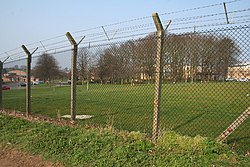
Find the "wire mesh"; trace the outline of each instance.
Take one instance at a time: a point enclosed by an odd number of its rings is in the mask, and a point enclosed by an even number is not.
[[[55,54],[49,54],[45,52],[39,56],[33,58],[32,74],[34,77],[31,94],[32,94],[31,101],[31,109],[33,113],[37,113],[51,117],[59,118],[64,115],[68,115],[70,112],[70,86],[69,81],[70,77],[71,55],[71,50],[69,50],[64,52]]]
[[[153,83],[153,77],[155,50],[154,43],[149,36],[148,38],[135,40],[124,41],[103,45],[99,45],[91,47],[84,47],[79,50],[78,59],[78,81],[79,85],[77,87],[77,114],[84,114],[94,116],[89,120],[85,120],[89,124],[95,124],[105,126],[113,126],[120,129],[129,130],[139,130],[143,132],[150,132],[152,127],[153,100],[153,89],[150,88]],[[145,67],[141,65],[145,63]]]
[[[193,136],[198,135],[215,138],[219,136],[228,126],[248,108],[250,104],[249,98],[250,86],[249,81],[250,77],[249,36],[249,26],[237,26],[239,27],[221,28],[201,32],[172,34],[168,34],[165,39],[163,78],[164,82],[163,86],[161,112],[161,129],[173,130],[185,135]],[[249,150],[250,120],[243,121],[240,126],[226,141],[231,144],[240,149],[244,148]]]
[[[160,111],[160,125],[161,131],[166,130],[172,130],[185,135],[193,136],[198,135],[215,138],[219,136],[227,127],[249,107],[250,78],[249,73],[249,25],[225,28],[220,28],[197,32],[176,34],[172,33],[167,33],[164,41],[163,54],[162,93]],[[128,130],[137,130],[151,134],[152,130],[154,91],[155,75],[156,37],[154,34],[150,34],[143,38],[135,40],[123,41],[110,44],[81,48],[79,52],[78,59],[82,63],[78,64],[79,76],[79,84],[77,88],[77,113],[94,116],[85,123],[105,126],[110,124],[116,128]],[[242,124],[227,140],[228,143],[232,144],[240,150],[249,149],[249,120],[245,120]]]
[[[27,78],[26,71],[26,67],[27,63],[26,59],[21,59],[23,60],[16,61],[12,63],[6,64],[3,65],[2,77],[3,83],[3,92],[2,90],[3,96],[3,109],[6,110],[21,111],[25,111],[26,87]]]
[[[241,9],[227,12],[231,15],[238,14],[234,17],[230,17],[229,24],[225,24],[224,12],[215,13],[207,12],[197,15],[197,10],[205,9],[209,10],[216,7],[221,8],[222,3],[161,14],[165,24],[169,19],[169,15],[180,13],[179,17],[173,18],[169,28],[165,33],[163,48],[157,48],[157,37],[155,31],[155,27],[150,16],[78,31],[72,33],[77,42],[85,35],[83,42],[78,46],[77,65],[76,110],[76,115],[85,115],[84,120],[78,121],[80,123],[98,126],[109,126],[124,130],[144,132],[151,135],[153,126],[160,126],[160,132],[167,130],[172,130],[185,135],[194,136],[199,135],[207,137],[216,138],[250,106],[249,100],[250,96],[250,64],[249,13],[250,9]],[[57,36],[26,45],[32,50],[39,45],[39,50],[33,55],[32,64],[31,112],[59,118],[64,115],[69,115],[71,107],[71,73],[72,67],[71,62],[72,52],[71,45],[64,35]],[[3,109],[25,111],[26,56],[19,47],[0,54],[2,58],[10,57],[4,64],[3,76],[5,85],[10,87],[10,90],[3,91]],[[240,126],[225,140],[239,151],[250,150],[250,118],[240,122]],[[160,98],[160,125],[153,125],[154,99],[155,92],[154,88],[156,72],[156,51],[162,49],[162,92]],[[194,12],[191,16],[183,18],[184,12]],[[232,4],[236,1],[228,1],[227,4]],[[146,22],[150,19],[150,23]]]

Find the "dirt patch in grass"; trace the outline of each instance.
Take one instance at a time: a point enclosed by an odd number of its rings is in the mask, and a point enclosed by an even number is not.
[[[0,147],[0,161],[1,167],[61,167],[63,166],[59,164],[55,164],[44,160],[40,157],[38,156],[31,155],[27,153],[19,151],[13,149],[5,148]]]
[[[7,147],[9,146],[1,146],[0,144],[0,166],[3,167],[61,167],[63,166],[59,164],[55,164],[48,161],[43,160],[41,156],[35,156],[30,154],[26,152],[20,151],[10,148]],[[2,114],[16,117],[24,119],[33,122],[33,121],[37,122],[41,121],[55,124],[61,126],[74,126],[77,124],[74,122],[72,122],[68,120],[63,120],[55,119],[40,115],[36,114],[33,114],[28,117],[25,116],[25,113],[14,111],[0,111]]]

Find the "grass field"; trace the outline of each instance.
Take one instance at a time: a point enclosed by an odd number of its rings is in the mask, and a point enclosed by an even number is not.
[[[155,166],[159,167],[164,166],[219,166],[249,166],[250,161],[250,157],[246,157],[233,152],[226,145],[218,143],[213,140],[197,136],[194,138],[180,135],[170,131],[162,134],[159,138],[158,142],[154,144],[141,133],[135,132],[118,131],[111,128],[92,128],[79,125],[74,127],[64,126],[57,126],[54,124],[42,122],[34,122],[8,116],[0,113],[0,149],[12,149],[24,151],[34,155],[38,155],[45,159],[55,163],[59,163],[65,166],[132,166]]]
[[[215,138],[241,114],[246,108],[250,106],[250,97],[246,95],[250,93],[250,83],[228,82],[226,83],[193,83],[163,84],[162,90],[161,109],[161,129],[177,131],[179,133],[192,136],[198,135]],[[77,114],[93,115],[95,117],[89,120],[79,121],[84,124],[111,125],[118,129],[139,131],[148,133],[150,134],[152,126],[154,92],[153,94],[154,85],[150,84],[130,86],[131,85],[90,84],[88,91],[85,84],[77,87]],[[32,105],[31,103],[32,112],[54,117],[59,115],[70,114],[70,86],[64,86],[62,87],[32,87]],[[250,117],[226,141],[239,151],[250,150]],[[8,91],[4,91],[4,108],[25,111],[25,89],[15,89]]]

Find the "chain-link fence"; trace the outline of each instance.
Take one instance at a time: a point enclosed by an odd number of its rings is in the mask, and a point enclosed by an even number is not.
[[[234,131],[227,141],[235,147],[246,147],[249,151],[250,119],[246,120],[247,116],[241,116],[240,120],[232,126],[228,126],[247,110],[250,105],[250,57],[249,40],[250,26],[237,26],[239,27],[221,28],[206,31],[191,33],[171,34],[166,37],[165,44],[165,52],[163,75],[164,84],[163,85],[161,112],[161,128],[173,130],[185,135],[193,136],[198,135],[216,138],[225,130],[223,138],[229,133]],[[237,125],[239,129],[235,130]],[[250,111],[248,109],[248,116]]]
[[[47,54],[45,53],[40,56],[33,58],[33,63],[32,74],[37,77],[34,78],[32,87],[31,96],[31,112],[38,113],[52,117],[59,117],[66,114],[69,114],[70,108],[70,87],[69,80],[70,76],[71,54],[71,49],[61,53]]]
[[[26,90],[25,88],[27,80],[26,70],[26,66],[27,64],[25,59],[21,59],[23,60],[19,60],[12,63],[10,63],[10,66],[6,66],[6,64],[3,64],[2,77],[3,82],[2,85],[2,93],[3,103],[2,105],[3,109],[7,109],[17,111],[25,111],[26,101]],[[9,91],[9,89],[15,89],[15,91]]]
[[[105,45],[98,45],[80,49],[78,56],[79,65],[78,65],[80,84],[77,88],[77,113],[79,113],[93,116],[93,118],[88,120],[88,122],[105,125],[110,125],[120,129],[133,130],[137,131],[150,132],[152,128],[153,104],[154,95],[153,91],[154,75],[155,51],[155,36],[151,36],[144,39],[124,41],[113,43],[109,43]]]
[[[199,32],[174,34],[166,34],[163,47],[163,57],[162,90],[160,112],[160,126],[161,130],[173,130],[185,135],[193,136],[198,135],[215,138],[219,136],[227,127],[249,107],[250,87],[249,81],[250,77],[249,36],[249,26],[241,26],[237,27],[222,28]],[[137,130],[151,134],[153,122],[155,71],[157,38],[153,33],[142,39],[123,41],[105,45],[81,48],[78,55],[79,84],[77,87],[77,113],[93,116],[91,119],[86,120],[87,123],[102,125],[110,124],[116,128],[130,130]],[[249,148],[249,129],[250,124],[249,120],[243,119],[237,123],[241,126],[228,138],[228,143],[233,143],[235,147],[241,146]]]
[[[30,85],[31,89],[30,100],[30,107],[31,113],[36,113],[53,117],[57,117],[61,114],[68,114],[70,107],[70,86],[68,82],[70,74],[71,54],[71,49],[62,53],[50,54],[45,53],[41,53],[41,55],[33,57],[31,62],[31,81]],[[6,110],[20,111],[25,112],[26,110],[27,92],[27,59],[21,59],[17,61],[11,61],[4,64],[2,79],[3,77],[3,109]],[[60,61],[62,59],[65,61]]]
[[[193,136],[198,135],[215,138],[219,136],[225,129],[224,138],[226,138],[228,133],[233,133],[226,141],[239,150],[250,150],[250,122],[247,118],[250,112],[246,110],[250,105],[250,55],[249,43],[250,25],[243,26],[233,26],[226,28],[217,28],[202,31],[173,33],[169,32],[165,33],[160,45],[156,44],[162,39],[155,33],[150,33],[139,38],[121,38],[117,40],[109,40],[94,43],[90,43],[86,46],[78,48],[77,61],[76,111],[77,115],[84,115],[86,119],[78,121],[85,124],[100,126],[111,126],[123,130],[144,132],[151,135],[153,127],[160,126],[160,131],[167,130],[172,130],[185,135]],[[61,52],[45,52],[32,59],[31,113],[37,113],[53,117],[60,117],[70,113],[71,87],[71,49]],[[25,87],[27,83],[26,76],[26,58],[22,60],[4,64],[3,75],[3,84],[12,88],[3,92],[3,109],[25,111]],[[240,127],[236,130],[236,125],[230,126],[244,111],[248,112],[236,124]],[[158,112],[159,122],[153,122],[154,112]],[[158,88],[155,79],[159,73],[160,75]],[[157,50],[161,52],[160,59],[157,58]],[[160,60],[160,66],[156,65]]]

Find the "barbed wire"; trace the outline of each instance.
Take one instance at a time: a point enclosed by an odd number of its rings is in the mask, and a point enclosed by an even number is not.
[[[115,29],[107,31],[107,33],[112,33],[117,32],[119,33],[115,33],[116,35],[121,34],[134,32],[142,30],[145,30],[152,29],[156,26],[152,23],[147,23],[149,24],[142,24],[129,27],[119,28],[121,29]],[[204,20],[194,21],[178,23],[173,23],[170,25],[177,25],[193,23],[203,22],[214,21],[225,20],[225,18],[220,18],[216,19]],[[93,38],[88,38],[90,41],[94,39],[97,39],[101,37],[106,37],[106,35],[102,32],[98,33],[92,34],[86,34],[86,37],[95,37]],[[201,18],[214,16],[217,15],[221,15],[225,13],[218,13],[216,14],[206,15],[193,17],[193,19],[197,19]],[[68,44],[68,40],[63,40],[61,41],[47,44],[46,47],[49,46],[67,42]],[[250,9],[245,10],[233,11],[230,13],[236,13],[250,10]],[[246,16],[240,16],[234,17],[236,20],[236,18],[249,17],[250,15],[244,15]],[[177,18],[183,20],[187,20],[187,18]],[[78,38],[83,37],[81,36],[77,37],[75,38]],[[134,30],[136,31],[129,31],[131,30],[135,29]],[[191,17],[190,20],[192,20]],[[127,31],[127,32],[124,31],[128,30]],[[166,22],[165,20],[164,22]],[[124,32],[121,32],[122,31]]]
[[[152,19],[152,16],[147,16],[143,17],[129,20],[97,27],[72,32],[72,34],[77,34],[89,31],[97,30],[100,32],[93,33],[89,33],[84,35],[86,37],[83,44],[100,42],[118,39],[122,38],[126,34],[125,36],[131,36],[136,37],[138,32],[141,34],[152,33],[155,29],[155,25],[152,23],[141,24],[130,26],[119,28],[104,31],[111,37],[109,40],[102,30],[102,27],[109,27],[122,24],[140,20],[143,20],[148,18]],[[218,18],[203,20],[201,19],[212,17],[220,16],[226,13],[215,13],[213,14],[202,15],[187,17],[179,18],[175,18],[171,19],[172,21],[171,25],[173,28],[170,29],[171,31],[176,30],[180,30],[187,29],[194,26],[179,27],[175,28],[172,26],[198,23],[205,22],[220,21],[224,18]],[[29,46],[37,45],[44,49],[43,53],[51,50],[55,50],[59,48],[64,44],[66,44],[62,46],[68,47],[70,45],[67,39],[61,40],[57,40],[60,38],[65,38],[65,35],[61,35],[27,44],[26,46],[31,47]],[[162,16],[191,11],[199,10],[213,7],[218,6],[224,3],[216,3],[218,4],[213,4],[205,6],[198,7],[187,9],[176,11],[160,14],[158,15]],[[10,56],[12,59],[19,56],[22,51],[20,51],[20,48],[15,48],[2,53],[0,55],[1,56],[7,55],[4,57]],[[228,14],[234,13],[240,13],[250,11],[250,8],[246,9],[236,10],[228,12]],[[205,25],[212,26],[218,26],[226,24],[224,23],[214,23],[209,25],[207,24]],[[250,15],[240,16],[234,17],[236,23],[238,18],[249,17]],[[231,1],[224,2],[229,4],[240,1],[242,0],[235,0]],[[201,25],[196,25],[195,24],[196,28],[205,26]],[[81,38],[83,35],[80,36],[76,36],[75,39]],[[167,19],[162,22],[168,21]],[[52,41],[48,43],[48,41]],[[247,21],[249,20],[244,20]]]
[[[215,14],[205,15],[190,17],[186,17],[173,19],[171,25],[175,25],[191,23],[195,23],[209,21],[216,21],[226,19],[224,18],[219,18],[207,20],[202,20],[190,22],[187,22],[187,20],[195,20],[210,17],[221,15],[223,15],[226,13],[213,13]],[[141,29],[147,27],[155,28],[153,27],[155,27],[154,23],[149,23],[147,24],[143,24],[127,27],[126,27],[119,29],[115,29],[106,31],[107,34],[121,31],[123,31],[137,29]],[[247,11],[249,11],[250,9],[246,9],[242,10],[236,10],[228,13],[239,13]],[[104,36],[103,33],[99,33],[95,35],[92,36]],[[247,17],[245,16],[237,16],[239,17],[234,17],[235,19],[238,18],[243,17]],[[162,22],[166,22],[170,20],[165,20]],[[178,22],[182,22],[183,23],[178,23]],[[87,34],[86,37],[88,36]],[[183,22],[184,21],[186,22]]]
[[[56,54],[68,52],[72,50],[70,47],[70,45],[63,45],[58,47],[49,49],[48,48],[47,53],[52,54]],[[204,33],[212,32],[217,31],[215,32],[229,30],[234,30],[248,28],[250,27],[250,25],[243,25],[245,26],[239,25],[241,26],[227,27],[223,28],[219,28],[215,30],[208,30],[204,31],[204,30],[194,32],[197,33],[201,33],[206,32]],[[117,41],[111,42],[106,39],[101,40],[93,41],[91,42],[93,43],[97,43],[91,45],[92,48],[104,46],[111,46],[118,43]],[[9,64],[14,62],[19,61],[26,59],[26,56],[23,54],[25,53],[19,53],[23,55],[15,58],[17,59],[13,59],[4,63],[5,64]],[[143,33],[139,34],[139,33],[135,35],[129,35],[115,38],[115,40],[130,38],[131,40],[131,37],[138,36],[148,35],[148,33]],[[224,25],[229,26],[225,23],[219,23],[217,24],[211,24],[201,25],[198,27],[209,27],[221,25]],[[235,23],[230,23],[229,25],[233,25],[240,23],[250,23],[250,20],[244,21],[246,20],[242,20]],[[170,31],[184,29],[184,28],[187,29],[194,28],[192,27],[184,27],[182,28],[177,28],[168,30]],[[35,54],[37,55],[32,56],[32,58],[36,58],[40,56],[40,54]],[[88,48],[88,46],[83,46],[85,47],[79,47],[79,49],[86,48]],[[62,49],[64,50],[55,51],[58,49]],[[153,31],[152,34],[154,33]],[[103,42],[105,43],[100,43]],[[54,52],[49,52],[52,51]],[[123,41],[124,43],[124,40]]]
[[[131,35],[126,35],[114,38],[112,42],[106,39],[96,40],[91,41],[91,47],[100,46],[105,46],[115,44],[117,44],[117,40],[128,38],[142,36],[144,36],[155,33],[154,31],[143,33],[139,33]],[[48,48],[46,52],[46,53],[53,54],[57,54],[66,52],[72,49],[65,49],[70,47],[72,46],[69,44],[65,45],[61,45],[56,47]],[[235,25],[236,24],[249,23],[250,21],[249,19],[242,19],[244,20],[239,20],[236,22],[228,24],[224,22],[223,23],[207,24],[197,26],[196,28],[202,27],[206,27],[221,26]],[[26,58],[25,56],[21,51],[18,56],[14,57],[13,57],[11,61],[8,61],[4,64],[8,63],[24,59]],[[168,30],[169,34],[170,33],[173,31],[181,30],[186,29],[192,29],[195,27],[191,26],[185,26],[187,27],[173,28]],[[83,45],[87,45],[90,43],[88,42],[84,42]],[[44,53],[45,52],[40,52],[40,54],[35,55],[38,56],[42,53]],[[198,30],[197,29],[196,33],[200,32]],[[90,46],[85,46],[81,48],[88,47]],[[22,58],[20,55],[20,54],[23,54]],[[59,50],[59,49],[63,49],[64,50]],[[202,31],[202,30],[200,31],[201,33]],[[238,28],[233,28],[236,29]],[[250,26],[249,24],[248,26]],[[192,30],[191,32],[193,32]]]
[[[193,21],[189,21],[177,23],[173,23],[170,25],[176,25],[191,24],[196,23],[207,22],[216,21],[225,20],[224,16],[223,18],[221,17],[222,18],[211,19],[203,20]],[[236,16],[231,19],[236,19],[241,18],[250,17],[250,15],[245,15],[241,16]]]
[[[225,22],[221,23],[207,24],[201,25],[197,25],[196,28],[205,27],[221,26],[234,25],[234,24],[249,23],[250,21],[250,20],[242,20],[240,21],[235,22],[233,23],[227,23]],[[193,26],[188,26],[186,27],[182,27],[170,29],[168,31],[182,30],[185,29],[185,30],[188,29],[192,29],[195,27]]]
[[[166,13],[160,14],[158,15],[162,16],[165,15],[169,15],[174,14],[181,13],[185,12],[198,10],[212,7],[219,6],[223,5],[223,2],[221,3],[213,4],[205,6],[198,7],[187,9],[176,11]],[[226,4],[228,4],[241,1],[242,0],[234,0],[230,1],[224,2]]]
[[[181,10],[171,12],[160,14],[159,14],[160,16],[174,14],[185,12],[197,10],[213,7],[221,5],[223,5],[223,3],[216,3],[218,4],[214,4],[203,6],[192,8]],[[140,20],[149,19],[153,18],[151,17],[153,16],[144,16],[146,17],[142,17],[138,18],[125,21],[115,23],[111,24],[104,25],[103,27],[115,26],[116,25],[132,22]],[[234,0],[225,2],[227,4],[228,4],[241,1],[242,0]],[[80,30],[72,33],[77,33],[91,30],[93,29],[83,29],[85,30]],[[94,29],[98,29],[102,27],[103,26],[99,26],[99,27],[92,28]]]
[[[131,39],[131,37],[142,36],[148,35],[148,33],[140,33],[142,34],[137,33],[139,34],[123,36],[114,38],[114,40],[113,42],[108,41],[107,39],[93,41],[90,43],[92,43],[91,47],[93,48],[96,47],[107,46],[111,46],[115,44],[116,44],[120,43],[116,41],[115,40],[123,39],[123,42],[125,38]],[[56,54],[68,52],[73,49],[68,48],[71,46],[69,45],[64,45],[54,48],[48,49],[46,53],[51,54]],[[244,25],[246,26],[230,27],[221,28],[214,30],[208,30],[204,31],[204,30],[197,31],[194,33],[203,33],[203,31],[206,33],[216,31],[216,32],[221,31],[225,31],[225,29],[230,30],[235,30],[245,28],[249,28],[250,26],[250,25]],[[198,26],[199,27],[209,27],[221,25],[225,26],[232,25],[240,24],[245,23],[250,23],[250,20],[241,20],[234,23],[227,24],[225,23],[210,24],[206,24]],[[18,53],[23,55],[15,58],[17,59],[11,59],[11,60],[4,63],[5,64],[9,64],[14,62],[19,61],[26,59],[25,55],[22,53]],[[167,32],[178,30],[185,29],[192,29],[193,27],[189,26],[191,27],[187,27],[171,29]],[[39,57],[43,52],[39,53],[41,54],[37,54],[31,57],[34,58]],[[79,49],[84,48],[90,48],[87,46],[83,46],[85,47],[79,47]],[[152,35],[155,32],[151,32]],[[62,49],[63,50],[58,50],[58,49]],[[87,44],[87,42],[84,43]],[[188,33],[187,31],[186,33]],[[139,40],[138,38],[137,40]],[[101,43],[102,42],[104,43]]]
[[[59,49],[63,49],[71,47],[70,43],[65,45],[61,45],[56,47],[49,48],[44,52],[38,52],[41,54],[37,54],[38,56],[44,53],[53,54],[63,53],[64,51]],[[16,61],[24,59],[26,59],[26,55],[22,52],[18,52],[18,53],[11,55],[10,54],[11,60],[12,61],[7,61],[5,64]],[[118,43],[114,40],[124,39],[133,37],[134,38],[140,36],[145,36],[151,33],[147,32],[145,33],[141,33],[130,35],[122,36],[111,39],[115,42],[112,43]],[[105,45],[109,45],[113,42],[111,42],[107,39],[103,38],[103,39],[96,40],[85,42],[81,45],[88,45],[90,42],[92,47],[99,44],[97,43],[108,42],[108,44],[102,44]],[[207,24],[196,26],[196,28],[208,27],[217,26],[225,26],[229,24],[225,23],[217,23],[215,24]],[[192,29],[192,31],[194,27],[193,26],[189,26],[187,27],[173,28],[168,30],[168,32],[170,32],[179,30]],[[230,23],[230,25],[244,23],[249,23],[250,21],[250,20],[241,20],[234,23]],[[151,34],[155,33],[152,30]],[[68,49],[66,51],[70,50],[72,49]],[[19,55],[21,54],[22,56]],[[31,49],[33,49],[32,47]]]

